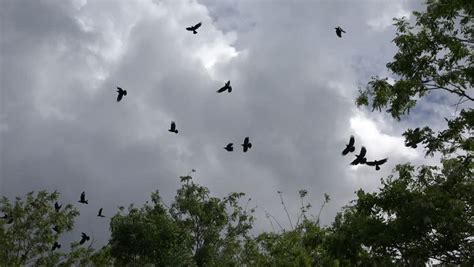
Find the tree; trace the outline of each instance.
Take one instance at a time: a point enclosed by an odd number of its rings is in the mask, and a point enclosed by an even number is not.
[[[99,253],[95,253],[91,247],[86,248],[81,246],[76,242],[71,244],[71,251],[67,253],[62,249],[52,251],[53,244],[59,241],[60,236],[64,233],[72,230],[74,225],[74,218],[78,216],[79,212],[71,204],[63,205],[57,212],[53,204],[59,199],[59,193],[55,192],[51,193],[44,191],[39,191],[35,196],[34,192],[28,193],[24,199],[17,197],[14,203],[11,203],[9,199],[3,196],[0,200],[0,210],[3,219],[0,219],[0,265],[5,266],[36,265],[42,265],[51,266],[55,265],[68,266],[72,264],[87,264],[92,263],[96,260],[104,261],[105,258]]]
[[[457,97],[457,106],[466,103],[471,105],[474,101],[474,96],[472,88],[474,81],[474,6],[470,0],[428,0],[426,13],[413,12],[416,19],[415,26],[411,26],[405,18],[396,19],[397,35],[393,41],[399,49],[394,57],[394,61],[387,64],[387,68],[394,74],[396,80],[393,84],[389,83],[387,78],[373,78],[364,90],[360,90],[360,94],[356,101],[357,105],[371,106],[373,110],[381,110],[385,107],[392,117],[400,120],[402,116],[408,114],[418,101],[425,96],[436,92]],[[407,142],[415,144],[424,143],[427,155],[439,151],[445,153],[451,153],[459,149],[472,151],[474,147],[472,132],[474,121],[474,113],[471,107],[460,112],[458,116],[453,119],[446,119],[448,125],[447,129],[436,134],[428,127],[416,132],[410,130],[406,132]]]
[[[238,200],[245,195],[241,193],[232,193],[223,198],[211,197],[207,188],[195,184],[190,176],[181,177],[182,186],[177,192],[175,199],[170,208],[166,209],[162,205],[158,192],[152,194],[153,205],[146,204],[141,210],[130,206],[127,214],[119,213],[112,218],[111,225],[112,237],[110,243],[112,256],[117,259],[119,264],[137,264],[141,265],[150,264],[170,266],[189,265],[205,266],[228,265],[234,266],[242,264],[245,241],[250,238],[247,233],[253,225],[252,209],[248,210],[241,207]]]
[[[342,259],[347,259],[353,266],[365,261],[387,265],[391,262],[400,265],[424,265],[430,259],[436,259],[445,264],[460,264],[473,265],[474,235],[474,189],[473,160],[474,140],[473,135],[474,119],[472,86],[474,82],[474,6],[471,1],[428,0],[426,12],[414,12],[416,22],[414,27],[405,19],[396,19],[397,35],[394,41],[399,49],[394,58],[386,67],[395,75],[395,83],[389,83],[387,78],[373,78],[361,92],[355,103],[360,106],[371,106],[373,110],[385,110],[398,120],[409,113],[424,96],[437,92],[443,93],[445,97],[456,97],[456,109],[465,105],[453,119],[446,119],[447,128],[437,133],[428,126],[408,130],[404,133],[406,145],[414,148],[421,142],[428,156],[437,152],[441,152],[441,166],[413,166],[409,164],[397,165],[394,175],[382,180],[381,192],[369,193],[359,190],[354,204],[338,215],[331,229],[332,234],[328,243],[332,256]]]

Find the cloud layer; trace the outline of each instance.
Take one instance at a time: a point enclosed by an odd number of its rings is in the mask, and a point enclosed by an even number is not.
[[[81,231],[92,232],[102,245],[108,238],[108,225],[94,215],[101,206],[107,216],[114,214],[117,206],[144,202],[156,188],[167,203],[171,201],[179,185],[179,177],[196,168],[194,179],[220,197],[234,191],[247,193],[253,204],[266,209],[288,227],[276,190],[282,191],[291,214],[295,219],[299,210],[298,189],[307,189],[316,213],[326,191],[333,199],[322,214],[324,223],[329,223],[340,208],[354,198],[353,192],[360,188],[376,190],[381,176],[387,175],[395,164],[420,159],[420,153],[403,147],[400,128],[392,125],[385,115],[376,115],[357,110],[354,104],[358,86],[364,84],[370,76],[385,74],[385,64],[393,54],[393,28],[387,18],[407,14],[415,7],[404,1],[323,1],[319,2],[299,1],[289,4],[279,1],[120,1],[0,1],[1,28],[0,194],[12,197],[34,190],[47,189],[62,192],[62,201],[76,203],[82,190],[87,192],[91,205],[80,207],[81,215],[76,224]],[[342,157],[340,153],[351,134],[356,136],[357,150],[363,143],[367,148],[369,158],[390,157],[379,173],[365,166],[353,168],[348,165],[353,156]],[[270,226],[259,208],[256,231],[268,230]],[[245,136],[250,136],[254,148],[243,154],[239,147]],[[129,93],[120,103],[116,103],[115,86],[125,88]],[[219,94],[214,92],[230,79],[234,92]],[[196,36],[183,29],[200,21],[204,24]],[[180,134],[170,134],[167,130],[171,120],[176,121]],[[338,39],[333,30],[338,24],[348,32]],[[236,151],[228,154],[222,147],[233,141]]]

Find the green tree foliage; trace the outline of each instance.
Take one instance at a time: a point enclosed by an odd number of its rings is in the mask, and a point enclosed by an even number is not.
[[[224,198],[210,197],[208,189],[194,183],[190,176],[181,177],[182,187],[178,190],[174,201],[169,209],[165,209],[157,191],[152,196],[153,205],[146,204],[141,210],[130,206],[127,213],[119,213],[112,218],[111,224],[112,236],[110,244],[112,256],[121,264],[136,264],[141,265],[150,264],[170,266],[190,265],[203,266],[236,266],[241,264],[244,257],[244,243],[250,238],[248,234],[253,222],[253,209],[247,211],[238,204],[244,193],[233,193]]]
[[[428,156],[441,151],[441,166],[424,166],[415,167],[409,164],[398,165],[394,174],[383,180],[379,193],[369,193],[359,190],[357,201],[336,217],[328,243],[332,256],[346,261],[352,265],[360,265],[367,261],[381,265],[395,265],[423,266],[430,259],[436,259],[446,264],[461,264],[471,267],[474,263],[474,214],[473,210],[474,200],[473,158],[474,142],[473,134],[474,112],[469,106],[474,102],[472,86],[474,81],[474,6],[471,1],[428,0],[426,12],[414,12],[416,22],[414,26],[404,19],[397,19],[395,25],[398,31],[397,36],[394,40],[399,49],[394,58],[387,66],[395,75],[395,83],[389,83],[387,78],[373,78],[357,99],[357,105],[369,105],[375,110],[386,109],[395,118],[399,120],[411,110],[422,97],[435,92],[441,92],[457,97],[457,106],[467,102],[467,108],[463,109],[452,119],[446,119],[447,128],[437,133],[427,126],[413,130],[409,129],[404,133],[407,145],[413,147],[422,142]]]
[[[474,6],[470,0],[427,0],[427,12],[413,12],[417,23],[413,26],[404,18],[396,19],[397,35],[393,41],[399,49],[394,57],[394,61],[387,64],[387,68],[393,73],[396,80],[393,84],[389,83],[387,78],[373,78],[365,89],[361,91],[356,101],[357,105],[369,105],[375,110],[381,110],[385,108],[394,118],[399,119],[410,111],[421,98],[431,93],[437,92],[458,97],[457,104],[467,103],[472,104],[474,100],[473,84],[474,80]],[[426,153],[431,155],[435,152],[451,153],[459,149],[472,151],[474,147],[474,140],[472,136],[474,121],[474,111],[470,108],[460,112],[454,119],[447,119],[448,129],[436,133],[428,127],[418,132],[410,130],[405,133],[408,142],[415,144],[422,143],[426,149]]]
[[[63,233],[71,231],[74,225],[74,218],[78,216],[79,212],[71,205],[63,205],[59,211],[55,211],[54,204],[60,196],[57,192],[49,193],[45,191],[40,191],[36,195],[32,192],[28,193],[24,199],[17,197],[13,204],[5,197],[0,198],[0,212],[5,218],[0,220],[0,266],[20,266],[25,265],[48,266],[69,266],[73,264],[88,264],[96,262],[104,261],[105,258],[100,253],[94,254],[93,248],[80,246],[77,242],[72,243],[69,253],[64,252],[65,246],[62,245],[62,249],[52,251],[52,246],[60,237]],[[59,232],[52,230],[56,226]]]

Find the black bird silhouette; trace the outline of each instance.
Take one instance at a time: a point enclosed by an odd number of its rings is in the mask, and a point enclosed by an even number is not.
[[[249,142],[249,137],[247,137],[244,139],[244,143],[242,144],[243,148],[243,152],[248,152],[246,151],[252,147],[252,143]]]
[[[0,219],[4,219],[8,221],[5,222],[8,224],[14,223],[12,222],[14,221],[12,217],[11,218],[8,214],[4,214],[1,218],[0,216]]]
[[[388,158],[384,158],[386,159],[371,161],[370,162],[368,161],[367,160],[366,165],[371,166],[375,166],[377,171],[380,170],[379,164],[380,165],[381,165],[387,162]]]
[[[56,233],[60,233],[60,229],[58,225],[56,225],[52,228]]]
[[[232,152],[233,150],[233,143],[230,143],[226,145],[227,146],[223,148],[229,152]]]
[[[193,33],[193,34],[197,34],[197,31],[196,31],[200,26],[201,28],[202,23],[200,21],[199,23],[193,26],[187,27],[186,30],[194,32]]]
[[[366,156],[366,148],[364,147],[362,147],[360,152],[359,155],[356,155],[356,159],[350,163],[351,165],[364,164],[366,161],[365,154]]]
[[[218,90],[217,89],[217,93],[221,93],[227,90],[229,94],[232,90],[232,87],[230,85],[230,80],[226,82],[225,85]]]
[[[178,132],[177,128],[176,130],[176,125],[174,121],[172,121],[171,124],[170,129],[167,131],[172,132],[173,132],[177,134]]]
[[[405,146],[413,148],[417,148],[417,143],[421,138],[420,128],[419,127],[415,129],[414,129],[412,133],[414,138],[413,139],[415,140],[411,141],[407,140],[405,142]]]
[[[118,91],[117,89],[118,96],[117,97],[117,102],[120,102],[124,95],[125,96],[127,95],[127,91],[122,89],[123,88],[117,87]]]
[[[355,150],[354,144],[355,142],[354,136],[351,136],[349,142],[349,144],[347,144],[345,149],[342,151],[342,155],[346,155],[350,152],[354,152]]]
[[[85,199],[85,192],[82,192],[80,198],[79,202],[78,200],[79,203],[88,204],[88,200]]]
[[[102,214],[103,208],[100,208],[98,212],[98,215],[96,216],[101,217],[106,217]]]
[[[54,205],[56,212],[59,212],[60,208],[61,210],[62,205],[59,205],[58,201],[57,203],[56,201]]]
[[[337,36],[340,38],[342,37],[342,33],[346,33],[342,28],[338,26],[338,27],[335,28]]]
[[[61,248],[61,245],[57,242],[55,242],[52,247],[52,251],[56,250],[57,249]]]
[[[81,245],[85,243],[86,241],[90,240],[90,237],[86,234],[82,232],[81,235],[81,239],[79,243]]]

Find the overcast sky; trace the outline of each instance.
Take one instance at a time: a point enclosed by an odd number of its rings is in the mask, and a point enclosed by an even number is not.
[[[322,223],[329,224],[340,209],[355,197],[354,190],[375,191],[380,185],[380,177],[387,176],[396,164],[408,162],[428,162],[420,151],[404,147],[401,133],[408,127],[414,128],[420,121],[433,122],[452,111],[444,104],[421,105],[413,118],[397,122],[386,115],[356,108],[354,102],[359,86],[364,86],[372,75],[388,76],[385,65],[395,54],[393,17],[409,16],[412,10],[423,7],[418,1],[406,1],[228,0],[98,1],[76,0],[0,0],[0,79],[0,194],[11,197],[43,189],[61,192],[61,202],[76,203],[82,190],[86,192],[90,205],[78,207],[82,215],[76,221],[77,231],[91,233],[101,246],[108,240],[108,221],[94,216],[101,206],[108,218],[116,212],[119,205],[143,204],[154,190],[159,190],[166,203],[170,203],[179,187],[179,177],[194,169],[193,181],[209,188],[214,196],[224,197],[230,192],[243,192],[252,198],[251,206],[257,205],[269,211],[286,227],[290,227],[276,191],[281,190],[294,222],[299,211],[298,189],[308,189],[307,200],[313,204],[310,214],[316,214],[326,192],[332,199],[322,214]],[[341,153],[350,135],[355,135],[357,152],[362,144],[367,147],[369,160],[390,157],[379,173],[369,166],[350,167],[353,154],[342,158]],[[255,232],[271,229],[262,209],[257,209]],[[116,85],[129,92],[120,103],[116,103]],[[231,80],[232,93],[215,93],[227,80]],[[240,146],[247,135],[254,146],[244,154]],[[195,36],[184,28],[202,21],[202,26]],[[176,121],[179,134],[167,132],[171,120]],[[338,38],[333,29],[339,25],[348,33]],[[222,149],[229,141],[234,143],[235,151],[230,153]]]

